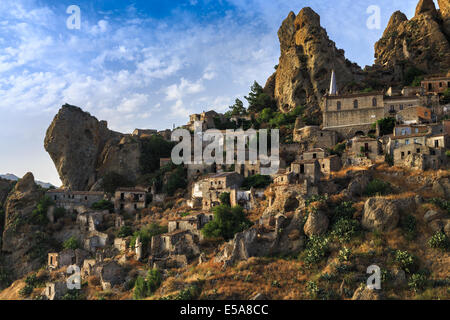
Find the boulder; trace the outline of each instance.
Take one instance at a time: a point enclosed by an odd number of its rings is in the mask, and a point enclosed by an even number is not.
[[[382,300],[382,293],[378,290],[374,290],[370,289],[365,286],[363,287],[359,287],[354,293],[352,300]]]
[[[326,214],[319,210],[318,211],[314,211],[309,214],[307,221],[304,227],[304,231],[306,235],[310,237],[312,236],[316,236],[323,235],[328,229],[329,224],[329,220]]]
[[[439,212],[434,210],[430,210],[424,214],[424,220],[428,223],[432,222],[431,221],[439,219],[444,217],[444,214],[441,212]]]
[[[449,237],[450,239],[450,219],[449,219],[445,220],[445,222],[444,231],[448,238]]]
[[[372,231],[378,230],[379,231],[390,231],[396,228],[399,222],[400,217],[398,208],[394,201],[384,198],[371,198],[366,201],[364,206],[364,210],[362,220],[362,226],[366,229]]]

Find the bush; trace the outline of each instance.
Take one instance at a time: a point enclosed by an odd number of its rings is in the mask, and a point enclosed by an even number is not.
[[[37,203],[36,209],[33,210],[29,220],[30,224],[45,225],[49,222],[47,216],[47,212],[48,208],[52,205],[54,205],[54,203],[49,197],[45,196]]]
[[[409,280],[408,283],[409,288],[413,290],[413,291],[417,293],[419,291],[423,290],[427,284],[427,277],[423,274],[413,274]]]
[[[221,205],[213,208],[214,215],[214,219],[207,224],[205,226],[202,230],[202,233],[208,238],[223,238],[226,240],[232,239],[236,233],[240,232],[247,229],[251,227],[251,222],[247,219],[241,206],[231,207],[225,205]]]
[[[443,94],[443,102],[446,103],[450,103],[450,88],[449,88],[445,90]]]
[[[329,150],[330,154],[333,155],[337,155],[342,156],[342,155],[346,148],[346,143],[344,142],[345,143],[340,143],[338,144],[333,148]]]
[[[230,196],[232,195],[228,192],[223,192],[225,193],[222,193],[219,197],[220,202],[222,205],[231,206],[231,201]]]
[[[166,141],[164,138],[159,135],[153,135],[150,137],[141,139],[141,144],[140,167],[142,175],[149,174],[154,172],[160,168],[160,158],[170,158],[172,150],[176,143],[170,141]]]
[[[109,212],[113,212],[114,210],[114,204],[111,202],[107,200],[104,199],[100,201],[93,204],[91,208],[94,210],[102,211],[104,210],[108,210]]]
[[[35,288],[27,284],[26,286],[19,291],[19,295],[24,298],[26,298],[30,296],[34,289]]]
[[[374,178],[367,186],[365,190],[365,195],[369,196],[370,197],[378,195],[386,195],[390,193],[391,193],[391,187],[390,183],[381,180],[375,179]]]
[[[442,209],[447,211],[447,214],[450,214],[450,201],[441,199],[439,198],[433,198],[429,200],[429,203],[431,203],[437,206]]]
[[[416,218],[412,215],[407,215],[401,222],[401,228],[403,231],[407,240],[414,240],[417,236],[417,223]]]
[[[141,277],[138,277],[135,282],[135,286],[133,294],[133,299],[142,299],[151,296],[160,286],[162,282],[162,275],[158,269],[150,269],[145,279]]]
[[[377,121],[380,131],[380,136],[388,135],[393,133],[394,128],[396,124],[396,119],[391,117],[386,117],[388,118],[384,118]]]
[[[416,259],[413,255],[406,251],[398,250],[395,253],[394,261],[398,264],[398,266],[406,272],[409,273],[413,272],[416,267]]]
[[[333,218],[334,221],[338,221],[342,219],[353,219],[354,214],[356,210],[353,206],[354,203],[350,201],[345,201],[347,202],[343,202],[334,209],[334,213]]]
[[[139,236],[142,243],[143,249],[142,251],[145,252],[153,236],[156,236],[167,232],[167,227],[164,227],[159,225],[155,223],[153,223],[149,225],[144,227],[140,230],[135,232],[132,237],[130,241],[130,245],[131,247],[135,247],[136,240]]]
[[[342,242],[349,242],[359,231],[359,222],[355,220],[345,219],[343,218],[334,224],[331,234],[339,241]]]
[[[429,239],[428,244],[431,248],[439,249],[443,250],[447,250],[449,247],[449,240],[445,233],[441,231],[436,233]]]
[[[328,256],[329,250],[329,239],[325,237],[321,236],[312,236],[308,241],[306,249],[304,253],[304,261],[307,265],[311,266],[318,263]]]
[[[173,196],[178,189],[185,189],[187,186],[187,175],[185,170],[182,166],[178,166],[174,172],[172,172],[167,180],[167,182],[163,187],[163,192],[168,194],[169,196]]]
[[[75,237],[71,237],[63,243],[63,248],[66,249],[70,249],[75,250],[79,248],[80,246],[78,241]]]
[[[269,95],[265,93],[262,87],[255,81],[248,96],[245,96],[245,98],[248,102],[248,111],[253,112],[259,112],[266,108],[269,108],[273,110],[277,110],[276,101],[269,96]]]
[[[132,228],[128,226],[122,226],[119,230],[117,234],[117,237],[122,238],[124,238],[132,235],[133,233]]]
[[[261,188],[265,188],[270,185],[272,181],[270,177],[271,176],[259,175],[256,175],[245,178],[242,185],[242,189],[245,190],[249,190],[252,188],[260,189]]]

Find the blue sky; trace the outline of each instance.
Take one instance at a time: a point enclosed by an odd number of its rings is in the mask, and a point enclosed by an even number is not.
[[[321,17],[321,23],[337,46],[345,50],[347,58],[363,66],[373,63],[373,45],[380,37],[392,13],[399,9],[412,18],[418,0],[380,0],[376,1],[326,0],[264,0],[106,1],[0,0],[0,173],[13,173],[20,176],[31,170],[38,179],[59,184],[58,173],[43,147],[44,133],[61,105],[67,103],[79,106],[102,120],[107,120],[111,129],[127,133],[136,128],[163,129],[186,123],[190,113],[213,109],[223,111],[238,97],[242,99],[255,79],[263,85],[272,72],[279,59],[278,27],[291,10],[298,13],[302,7],[311,6]],[[69,30],[66,26],[67,15],[66,10],[69,5],[78,5],[81,10],[81,30]],[[381,10],[381,29],[369,30],[366,25],[368,6],[377,4]]]

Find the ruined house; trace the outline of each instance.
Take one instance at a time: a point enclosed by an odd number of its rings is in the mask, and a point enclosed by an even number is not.
[[[319,163],[320,169],[323,175],[327,175],[333,172],[341,170],[341,161],[339,157],[335,155],[329,155],[327,151],[321,148],[316,148],[306,151],[301,155],[300,160],[313,160],[317,159]]]
[[[60,282],[53,282],[47,283],[44,292],[44,296],[49,300],[60,300],[68,291],[67,283],[62,281]]]
[[[425,78],[421,83],[421,85],[425,93],[429,94],[433,93],[437,93],[437,94],[445,92],[449,87],[450,89],[450,78],[447,73],[447,76],[435,76],[425,77]]]
[[[371,160],[373,162],[375,162],[377,158],[381,153],[381,149],[382,147],[381,142],[377,139],[363,136],[359,136],[352,139],[351,144],[351,152],[353,155],[353,157],[364,157]]]
[[[188,125],[187,123],[186,127],[188,130],[193,131],[195,130],[195,122],[201,122],[202,124],[202,130],[205,131],[209,129],[212,129],[216,127],[215,119],[219,119],[220,122],[224,119],[224,115],[211,110],[211,111],[200,113],[202,114],[196,114],[190,115],[190,119]]]
[[[241,185],[243,181],[243,177],[239,174],[235,172],[222,172],[224,173],[213,174],[209,176],[202,180],[202,206],[203,210],[208,210],[220,204],[220,195],[227,192],[231,193],[231,190],[238,189]]]
[[[246,178],[252,176],[261,174],[261,164],[260,160],[258,160],[254,163],[248,160],[246,160],[244,164],[236,164],[235,167],[235,172],[245,177]]]
[[[337,132],[330,130],[323,130],[318,126],[303,126],[302,122],[299,118],[296,122],[295,127],[293,131],[293,141],[302,143],[307,141],[309,148],[333,148],[338,142],[338,136]]]
[[[302,183],[306,180],[311,184],[316,184],[320,180],[321,176],[321,172],[320,165],[317,159],[312,159],[308,160],[299,160],[295,161],[291,164],[290,173],[293,173],[295,175],[294,180],[298,183]]]
[[[79,249],[74,250],[70,249],[66,249],[58,253],[48,253],[48,269],[57,269],[68,266],[73,265],[82,266],[84,260],[88,257],[89,253],[83,250]]]
[[[212,213],[200,213],[198,214],[194,214],[178,219],[169,221],[168,226],[168,232],[170,233],[178,230],[185,231],[190,231],[200,235],[199,231],[208,223],[213,220],[214,216]]]
[[[69,211],[75,210],[78,206],[84,206],[89,208],[95,203],[100,201],[104,199],[105,195],[103,192],[81,191],[73,191],[66,189],[56,189],[47,191],[47,196],[55,203],[56,207],[64,208]]]
[[[432,112],[429,108],[418,106],[414,106],[416,107],[409,107],[403,110],[402,110],[397,113],[396,118],[397,122],[407,124],[417,124],[430,123],[432,120]]]
[[[136,136],[140,138],[144,137],[148,137],[154,135],[158,133],[158,131],[153,129],[135,129],[132,134],[134,136]]]
[[[147,194],[147,190],[140,188],[120,188],[116,190],[114,200],[114,205],[116,213],[122,212],[123,211],[129,213],[136,213],[136,211],[140,210],[145,208],[147,199],[146,194]]]

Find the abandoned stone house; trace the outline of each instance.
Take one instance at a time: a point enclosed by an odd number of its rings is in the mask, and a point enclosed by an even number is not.
[[[310,148],[333,148],[338,142],[338,136],[337,132],[330,130],[323,130],[318,126],[303,126],[299,118],[296,122],[295,127],[293,131],[293,142],[306,142]]]
[[[58,253],[48,253],[48,263],[47,265],[49,269],[57,269],[68,266],[73,265],[77,265],[81,267],[84,261],[89,255],[89,253],[83,250],[79,249],[74,250],[70,249],[66,249]]]
[[[402,136],[414,134],[425,134],[429,132],[429,126],[425,125],[407,124],[400,124],[395,126],[393,134],[395,136]]]
[[[319,162],[317,159],[310,159],[308,160],[297,160],[292,163],[291,167],[289,172],[294,174],[293,180],[297,183],[302,183],[306,180],[311,184],[315,184],[320,181],[321,175],[321,170]]]
[[[257,199],[263,199],[264,197],[264,189],[256,189],[252,188],[248,191],[244,190],[239,190],[235,189],[231,191],[230,196],[230,200],[231,206],[236,206],[238,205],[245,209],[250,210],[254,208]]]
[[[396,120],[398,123],[409,124],[422,124],[431,123],[432,121],[432,112],[429,108],[418,106],[414,106],[416,107],[409,107],[403,110],[399,111],[396,115]]]
[[[196,243],[199,241],[198,236],[187,230],[177,230],[172,232],[152,237],[151,244],[151,256],[156,257],[161,257],[169,255],[185,255],[188,259],[199,255],[200,251]]]
[[[193,131],[195,130],[195,122],[201,122],[202,124],[202,130],[205,131],[209,129],[212,129],[216,127],[215,123],[215,119],[218,119],[223,120],[224,116],[212,110],[211,111],[200,113],[202,114],[196,114],[190,115],[190,120],[188,124],[186,126],[187,129]]]
[[[168,232],[170,233],[178,230],[185,231],[190,231],[199,234],[199,231],[208,223],[213,220],[214,216],[212,213],[200,213],[198,214],[194,214],[184,217],[180,219],[169,221],[168,226]]]
[[[362,136],[358,136],[351,140],[351,152],[353,156],[360,157],[364,157],[374,162],[381,153],[382,146],[381,142],[377,139],[369,137]]]
[[[261,174],[261,164],[260,160],[258,160],[254,163],[253,163],[246,159],[245,164],[236,164],[235,167],[235,172],[247,178],[248,177]]]
[[[64,281],[60,281],[58,282],[51,282],[47,283],[43,293],[45,297],[49,300],[58,300],[62,298],[68,291],[67,283]]]
[[[78,206],[84,206],[89,208],[95,203],[100,201],[104,199],[105,195],[103,192],[81,191],[73,191],[66,189],[56,189],[47,191],[46,195],[55,203],[56,207],[60,207],[69,210],[73,210]]]
[[[204,163],[200,164],[185,164],[185,168],[187,169],[187,177],[189,181],[192,181],[199,177],[203,175],[212,173],[216,173],[217,169],[215,164],[209,164]]]
[[[122,212],[123,211],[129,213],[134,213],[139,210],[144,209],[146,206],[147,199],[146,194],[147,194],[147,190],[139,188],[120,188],[116,190],[114,200],[114,205],[116,213]]]
[[[426,94],[435,93],[441,93],[445,92],[449,87],[450,89],[450,77],[448,73],[447,76],[434,76],[426,77],[421,83],[421,85]]]
[[[83,244],[84,245],[84,249],[90,252],[96,252],[98,248],[103,248],[107,246],[112,245],[112,240],[110,236],[108,234],[97,231],[91,231],[85,236]]]
[[[332,172],[339,171],[342,165],[339,157],[335,155],[329,155],[327,151],[321,148],[316,148],[304,152],[300,157],[300,160],[312,160],[317,159],[319,163],[320,169],[323,175],[327,175]]]
[[[243,177],[239,174],[235,172],[223,172],[221,173],[213,174],[209,176],[202,180],[202,204],[203,210],[208,210],[220,204],[220,194],[227,192],[231,192],[231,190],[238,189],[241,185],[243,181]]]
[[[98,268],[98,270],[100,277],[100,279],[103,290],[109,290],[115,286],[120,284],[124,282],[125,278],[125,271],[120,264],[113,260],[102,263]]]

